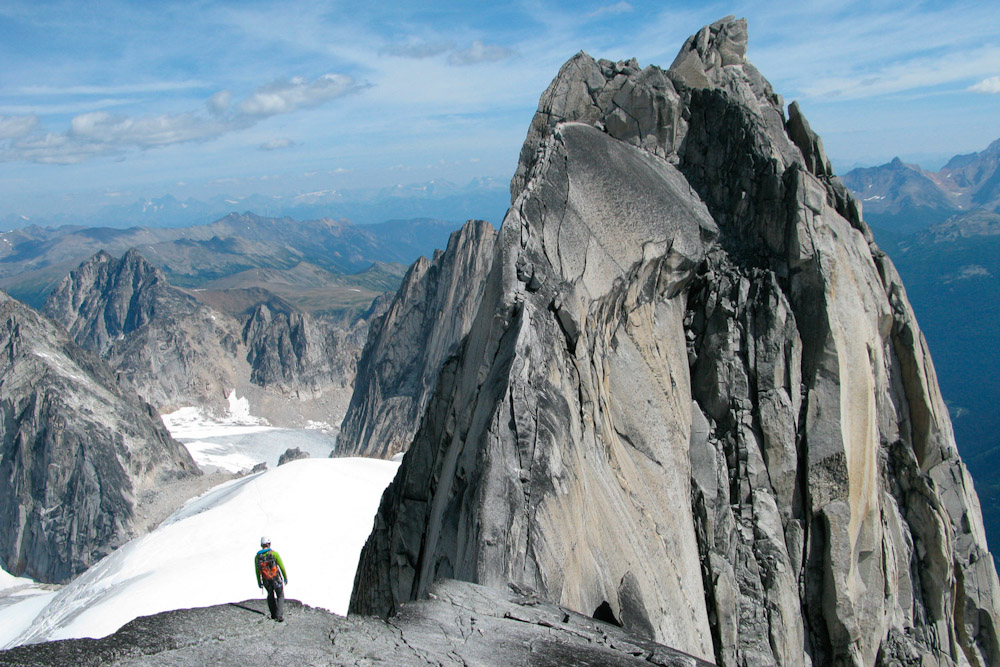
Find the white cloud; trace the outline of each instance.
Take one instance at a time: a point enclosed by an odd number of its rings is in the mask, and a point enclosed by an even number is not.
[[[72,139],[121,148],[132,146],[144,148],[213,138],[235,127],[231,124],[190,113],[171,115],[167,114],[136,118],[112,115],[106,112],[94,112],[73,117],[67,136]]]
[[[972,86],[968,89],[971,91],[990,94],[1000,94],[1000,76],[992,76],[994,77],[987,78]]]
[[[0,116],[0,140],[10,139],[27,135],[37,127],[38,123],[38,118],[34,115],[27,115],[25,116]]]
[[[596,17],[604,15],[619,15],[633,11],[632,5],[624,0],[611,5],[603,6],[592,12],[587,16],[592,17]]]
[[[455,51],[449,56],[449,63],[456,65],[470,65],[483,62],[494,62],[506,59],[514,55],[514,51],[508,48],[498,45],[488,45],[476,39],[469,48]]]
[[[129,151],[189,142],[210,140],[230,132],[247,128],[268,117],[317,106],[329,100],[359,91],[366,86],[349,76],[338,74],[325,74],[310,82],[300,78],[283,80],[258,88],[245,99],[234,106],[232,93],[226,89],[217,93],[204,102],[209,113],[195,111],[180,113],[143,116],[114,115],[104,110],[79,114],[72,119],[68,130],[62,133],[32,134],[38,123],[36,116],[0,117],[0,140],[11,140],[6,148],[0,148],[0,161],[25,161],[49,164],[76,164],[97,156],[123,156]],[[277,139],[260,146],[265,150],[274,150],[294,145],[289,139]]]
[[[357,91],[365,87],[352,77],[340,74],[324,74],[310,83],[300,77],[279,81],[259,88],[246,99],[239,104],[239,112],[252,116],[270,116],[294,111],[300,108],[315,107],[328,100]]]
[[[750,59],[786,97],[802,96],[843,100],[869,98],[905,92],[926,93],[928,88],[939,86],[967,87],[969,81],[978,81],[997,74],[1000,61],[1000,23],[984,20],[980,3],[947,3],[937,8],[871,7],[869,3],[854,2],[849,12],[837,4],[807,3],[795,11],[778,4],[762,6],[750,14]],[[824,30],[816,31],[815,25],[824,25]]]
[[[273,139],[261,144],[260,148],[261,150],[270,151],[285,149],[296,145],[295,142],[288,138],[276,138],[278,139]]]

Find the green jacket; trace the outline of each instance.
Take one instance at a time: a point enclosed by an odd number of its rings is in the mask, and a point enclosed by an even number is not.
[[[263,559],[264,555],[270,552],[274,557],[276,563],[280,570],[283,581],[287,583],[287,575],[281,558],[277,551],[275,551],[269,548],[264,548],[257,552],[254,561],[254,567],[259,587],[263,585],[260,569],[260,563]]]

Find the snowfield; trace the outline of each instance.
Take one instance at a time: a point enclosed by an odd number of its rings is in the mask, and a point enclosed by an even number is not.
[[[230,396],[230,418],[224,421],[209,419],[198,408],[184,408],[162,416],[164,422],[173,437],[185,445],[198,465],[206,472],[218,470],[233,472],[249,471],[256,463],[265,462],[269,469],[276,468],[279,457],[287,450],[297,448],[315,458],[327,458],[335,447],[336,439],[329,424],[317,424],[318,429],[298,429],[273,427],[247,413],[242,415],[240,409],[247,410],[238,400]]]
[[[285,563],[289,580],[286,597],[341,614],[346,614],[360,551],[371,530],[382,492],[396,474],[398,462],[356,458],[309,458],[289,463],[278,468],[227,482],[188,502],[153,531],[126,544],[55,593],[30,581],[0,574],[0,648],[55,639],[106,636],[136,617],[168,610],[235,602],[259,595],[252,563],[262,535],[268,535]],[[268,433],[256,427],[246,427],[245,447],[240,446],[239,434],[229,433],[233,456],[256,457]],[[192,453],[201,465],[218,465],[218,459]],[[296,434],[307,440],[307,434],[329,438],[320,432],[302,431]]]

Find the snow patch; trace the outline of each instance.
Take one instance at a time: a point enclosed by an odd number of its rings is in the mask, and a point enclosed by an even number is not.
[[[234,423],[249,424],[259,424],[264,421],[250,414],[249,400],[245,397],[237,397],[235,388],[228,395],[229,412],[230,418]]]

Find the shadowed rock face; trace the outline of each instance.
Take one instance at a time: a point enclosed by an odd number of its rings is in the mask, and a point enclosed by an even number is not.
[[[496,233],[488,222],[470,221],[451,235],[446,251],[436,253],[432,260],[421,258],[411,266],[386,314],[373,325],[359,362],[355,389],[338,438],[337,454],[388,458],[408,448],[435,386],[440,369],[468,332],[479,306],[483,285],[491,264]]]
[[[186,449],[170,437],[155,410],[130,392],[122,390],[105,364],[73,343],[63,328],[0,291],[0,525],[0,565],[10,573],[48,582],[66,582],[136,534],[136,509],[144,493],[166,480],[200,474]]]
[[[658,666],[663,667],[709,667],[707,663],[675,650],[628,634],[622,629],[552,605],[532,595],[512,589],[496,591],[453,580],[436,584],[430,599],[408,605],[390,621],[363,617],[343,617],[286,600],[284,625],[267,619],[266,603],[260,599],[205,608],[174,611],[136,619],[106,638],[69,640],[24,646],[0,653],[1,665],[75,665],[81,667],[103,665],[258,665],[264,655],[270,664],[293,665],[480,666],[508,667],[512,665],[600,667]]]
[[[794,103],[785,117],[782,100],[745,58],[746,25],[729,17],[692,35],[669,70],[574,56],[543,94],[512,182],[513,203],[501,229],[478,315],[458,355],[445,364],[419,430],[383,503],[358,568],[351,611],[390,615],[405,601],[422,597],[437,577],[453,577],[500,588],[510,581],[577,611],[609,610],[628,629],[725,665],[886,664],[924,659],[933,664],[997,665],[1000,593],[971,480],[958,456],[930,358],[895,269],[874,244],[856,203],[831,170],[821,143]]]

